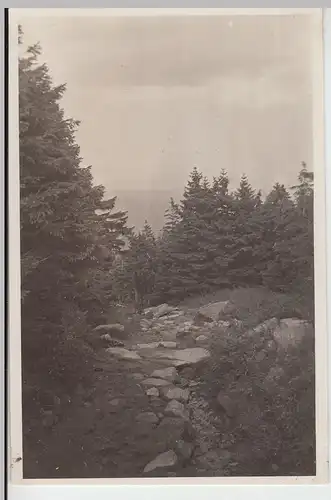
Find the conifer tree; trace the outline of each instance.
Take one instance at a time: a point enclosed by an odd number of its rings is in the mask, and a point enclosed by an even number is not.
[[[240,285],[251,285],[258,284],[260,280],[259,273],[256,272],[255,267],[254,247],[257,245],[257,237],[256,224],[254,218],[254,213],[260,204],[260,192],[256,193],[248,180],[247,175],[242,175],[238,189],[234,193],[234,201],[233,236],[233,245],[229,250],[231,254],[231,260],[229,263],[229,276],[233,284]]]
[[[90,167],[82,167],[78,146],[75,141],[76,121],[66,118],[60,104],[66,85],[54,86],[46,64],[38,64],[40,49],[37,45],[29,48],[19,61],[20,165],[21,215],[22,308],[23,380],[33,377],[40,383],[47,385],[62,383],[67,386],[76,383],[82,372],[81,368],[85,362],[82,353],[84,343],[81,339],[88,330],[86,305],[91,298],[90,290],[95,285],[93,272],[104,262],[105,247],[111,252],[121,246],[118,236],[124,229],[126,218],[123,213],[113,214],[114,200],[104,201],[104,187],[94,186]]]

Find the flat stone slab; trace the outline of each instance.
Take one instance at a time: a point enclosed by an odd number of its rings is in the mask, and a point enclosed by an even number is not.
[[[172,383],[168,380],[166,380],[155,378],[150,378],[141,382],[143,386],[158,387],[167,386],[171,384]]]
[[[150,342],[152,343],[141,344],[137,344],[137,349],[155,349],[159,347],[160,343],[158,342]]]
[[[148,357],[154,359],[167,359],[172,361],[172,365],[176,366],[191,365],[205,360],[210,357],[210,352],[204,348],[198,347],[189,348],[178,350],[163,350],[159,349],[151,350],[147,354],[146,352],[141,355],[144,357]]]
[[[140,360],[141,358],[137,352],[128,350],[128,349],[123,348],[119,347],[111,347],[106,349],[106,353],[107,352],[121,359],[127,359]]]
[[[175,367],[169,367],[167,368],[154,370],[151,375],[152,378],[158,378],[166,380],[170,380],[168,381],[173,382],[178,378],[178,373]]]
[[[173,341],[161,341],[159,345],[164,348],[176,349],[175,348],[177,347],[177,343]]]
[[[144,469],[144,473],[147,473],[152,471],[158,468],[171,467],[177,464],[178,459],[176,454],[173,450],[169,450],[157,456],[155,459],[148,463]]]

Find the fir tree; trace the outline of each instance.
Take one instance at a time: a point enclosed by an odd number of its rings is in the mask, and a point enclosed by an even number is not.
[[[118,236],[124,229],[126,219],[123,213],[113,214],[114,200],[104,201],[104,187],[94,186],[90,167],[82,167],[78,146],[75,141],[76,121],[66,118],[60,104],[66,85],[53,86],[46,64],[38,64],[40,49],[37,45],[29,48],[27,52],[19,61],[20,175],[21,201],[22,316],[23,373],[25,382],[32,377],[49,388],[53,385],[63,384],[72,391],[82,372],[84,344],[82,338],[88,331],[87,305],[94,295],[90,292],[95,286],[95,271],[103,264],[105,248],[109,248],[110,252],[120,247]]]

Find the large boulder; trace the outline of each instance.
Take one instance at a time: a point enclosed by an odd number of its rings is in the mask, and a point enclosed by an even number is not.
[[[200,308],[197,315],[197,318],[205,319],[205,321],[210,322],[216,321],[220,319],[222,315],[226,310],[229,305],[229,301],[223,301],[221,302],[217,302],[208,304]]]
[[[297,346],[301,343],[305,336],[312,328],[310,324],[306,321],[294,318],[289,318],[280,320],[279,325],[274,329],[272,334],[274,339],[279,346],[285,349],[290,347]]]

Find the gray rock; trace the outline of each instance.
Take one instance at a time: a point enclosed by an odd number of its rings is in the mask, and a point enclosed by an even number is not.
[[[174,330],[170,330],[172,331],[167,331],[162,333],[162,337],[165,341],[169,341],[173,342],[176,341],[177,335],[178,332]]]
[[[205,335],[199,335],[195,338],[195,342],[198,344],[204,344],[209,340],[207,336]]]
[[[141,318],[140,325],[142,328],[146,328],[146,329],[150,327],[151,327],[152,323],[152,322],[148,320],[143,318],[142,320]]]
[[[227,416],[232,417],[235,415],[235,405],[231,398],[225,394],[221,391],[220,390],[217,397],[217,401],[219,405],[223,410],[226,414]]]
[[[124,345],[125,344],[121,341],[117,339],[113,338],[107,333],[102,335],[101,335],[100,339],[106,343],[110,346],[115,347],[123,347]]]
[[[139,373],[133,373],[132,376],[135,380],[143,380],[145,378],[143,374]]]
[[[189,348],[181,350],[174,351],[174,358],[180,361],[182,361],[188,364],[195,364],[205,360],[209,358],[210,357],[210,353],[207,349],[196,347],[198,348]]]
[[[156,387],[153,387],[149,388],[146,392],[147,395],[151,397],[159,397],[159,391]]]
[[[150,342],[152,343],[141,344],[137,344],[137,349],[155,349],[159,347],[159,342]]]
[[[106,348],[106,352],[117,357],[121,359],[125,359],[140,360],[141,358],[138,353],[129,350],[121,347],[111,347],[107,349]]]
[[[162,392],[165,398],[169,400],[175,400],[185,402],[187,402],[189,398],[190,392],[188,389],[182,389],[178,387],[170,387],[162,389]]]
[[[296,346],[300,344],[307,333],[312,327],[306,321],[294,318],[289,318],[280,320],[280,324],[274,329],[273,333],[273,337],[277,344],[283,348],[286,349],[292,346]]]
[[[231,325],[230,321],[226,321],[221,320],[217,321],[217,326],[224,329],[228,329]]]
[[[188,411],[183,404],[176,400],[171,400],[166,407],[164,412],[166,416],[167,415],[183,418],[181,419],[185,420],[189,420],[189,413]]]
[[[191,443],[183,441],[185,440],[180,440],[176,443],[176,447],[178,452],[183,458],[188,459],[191,457],[194,449],[194,445]]]
[[[144,469],[144,473],[147,473],[152,471],[158,468],[173,467],[171,466],[177,465],[176,464],[178,460],[177,456],[173,450],[169,450],[157,456],[155,459],[148,463]]]
[[[279,323],[277,319],[278,318],[271,318],[263,322],[257,326],[253,329],[253,333],[262,334],[268,331],[272,331],[277,327]]]
[[[158,423],[159,419],[155,413],[151,412],[144,412],[137,415],[136,420],[139,422],[143,422],[150,423],[155,424],[153,423]]]
[[[110,406],[111,405],[114,406],[118,406],[120,402],[120,399],[116,398],[109,401]]]
[[[177,308],[169,305],[167,304],[161,304],[161,305],[157,307],[154,311],[154,318],[160,318],[164,316],[174,312],[175,311],[177,311]]]
[[[163,341],[161,342],[160,343],[160,347],[174,349],[177,347],[177,343],[173,341]]]
[[[147,357],[151,359],[159,359],[172,360],[171,365],[176,366],[193,365],[202,361],[204,361],[210,357],[209,351],[203,348],[199,347],[190,348],[177,350],[170,350],[164,351],[156,349],[154,350],[147,350],[141,354],[143,357]]]
[[[173,382],[178,378],[178,373],[175,367],[170,367],[162,369],[154,370],[151,375],[152,378],[158,378],[166,380],[170,380],[168,381]]]
[[[118,324],[110,324],[100,325],[94,328],[93,332],[100,334],[100,335],[109,333],[108,334],[115,338],[117,337],[122,338],[123,338],[124,330],[125,330],[123,325],[116,323]]]
[[[225,312],[226,309],[229,305],[229,301],[221,301],[223,302],[218,302],[207,304],[209,305],[204,306],[199,309],[198,314],[203,317],[207,320],[216,321],[220,319],[220,315]]]
[[[172,446],[171,442],[172,443],[181,439],[182,439],[186,431],[187,422],[180,417],[166,416],[161,421],[157,428],[162,438],[168,446]]]
[[[157,387],[167,386],[171,384],[172,383],[168,380],[166,380],[155,378],[150,378],[143,381],[142,382],[142,383],[144,386]]]

